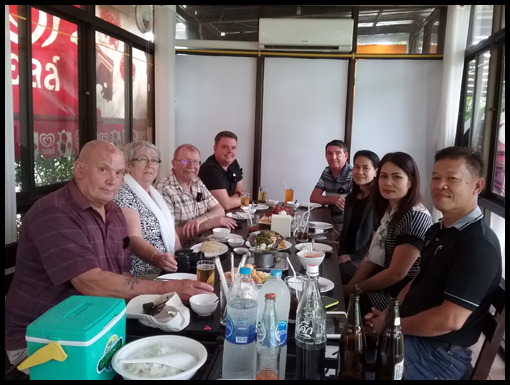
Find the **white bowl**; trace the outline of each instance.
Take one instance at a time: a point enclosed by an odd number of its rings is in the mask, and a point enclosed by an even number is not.
[[[143,338],[128,343],[118,350],[114,355],[111,362],[114,370],[125,380],[188,380],[193,377],[199,368],[203,366],[207,358],[207,350],[201,343],[193,339],[181,336],[163,334],[155,336]],[[118,362],[120,359],[132,358],[145,349],[163,345],[192,355],[197,361],[196,365],[185,371],[171,376],[147,378],[132,374],[124,368],[126,364],[122,364]]]
[[[249,252],[249,250],[247,248],[243,247],[237,247],[232,250],[237,254],[245,254]]]
[[[320,265],[323,261],[325,257],[325,253],[322,251],[316,251],[302,250],[297,253],[298,259],[301,264],[306,271],[308,264],[317,264],[317,266],[321,266]]]
[[[295,203],[293,202],[295,201],[289,201],[285,203],[287,204],[286,205],[292,209],[295,210],[299,207],[299,204],[300,206],[299,202]]]
[[[211,313],[215,311],[218,305],[218,300],[217,302],[218,296],[212,292],[211,294],[200,294],[190,297],[189,302],[191,307],[194,312],[200,316],[207,316],[211,314]]]
[[[243,245],[244,243],[244,239],[240,238],[229,238],[228,241],[229,245],[233,248],[239,247]]]
[[[240,208],[243,210],[243,211],[252,215],[257,211],[257,208],[252,206],[251,204],[248,206],[244,206]]]
[[[215,237],[219,238],[224,239],[228,238],[229,234],[230,234],[231,230],[227,228],[215,228],[212,230]]]
[[[278,201],[276,200],[271,199],[267,199],[266,202],[266,204],[270,207],[275,207],[278,203]]]

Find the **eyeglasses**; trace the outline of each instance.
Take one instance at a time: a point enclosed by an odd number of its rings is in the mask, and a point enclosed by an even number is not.
[[[161,162],[161,160],[156,158],[151,159],[145,158],[133,158],[132,161],[137,161],[142,162],[146,164],[149,162],[151,162],[153,164],[160,164]]]
[[[196,167],[196,166],[200,166],[202,162],[200,161],[193,160],[187,159],[176,159],[174,160],[179,161],[184,165],[186,165],[191,164]]]

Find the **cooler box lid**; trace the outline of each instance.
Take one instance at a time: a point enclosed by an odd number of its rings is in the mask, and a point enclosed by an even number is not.
[[[27,327],[26,338],[29,342],[32,338],[43,339],[47,339],[53,341],[81,341],[86,342],[93,339],[104,330],[105,332],[116,324],[121,313],[125,313],[125,300],[118,298],[87,296],[76,295],[68,298],[49,310],[33,322]]]

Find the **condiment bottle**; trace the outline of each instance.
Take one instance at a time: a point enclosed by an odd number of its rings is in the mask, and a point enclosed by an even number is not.
[[[256,380],[279,380],[280,354],[280,336],[278,330],[278,325],[275,304],[276,297],[275,293],[267,293],[265,296],[265,305],[263,315],[261,320],[257,326],[256,361]]]

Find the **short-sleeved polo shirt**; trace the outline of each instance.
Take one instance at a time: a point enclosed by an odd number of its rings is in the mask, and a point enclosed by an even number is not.
[[[335,178],[329,166],[324,169],[315,187],[316,188],[326,193],[326,195],[341,195],[348,194],[352,189],[352,172],[353,168],[350,164],[346,163],[339,176]],[[343,210],[339,209],[336,205],[329,205],[334,225],[335,224],[343,224],[344,216]]]
[[[243,171],[236,159],[229,165],[226,171],[217,161],[213,153],[201,166],[199,173],[199,177],[210,191],[215,190],[220,190],[225,189],[230,197],[236,192],[237,183],[243,179]]]

